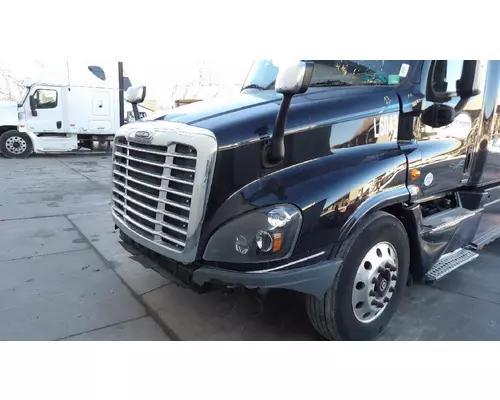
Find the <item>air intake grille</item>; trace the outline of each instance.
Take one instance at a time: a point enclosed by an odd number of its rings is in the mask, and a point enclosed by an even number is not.
[[[113,161],[113,209],[117,217],[130,229],[144,237],[177,251],[182,252],[186,246],[197,163],[197,151],[193,146],[177,143],[173,143],[166,146],[157,146],[127,141],[123,136],[116,139]]]

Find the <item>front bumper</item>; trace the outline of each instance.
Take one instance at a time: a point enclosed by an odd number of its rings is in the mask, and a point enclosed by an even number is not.
[[[342,263],[339,259],[324,260],[297,268],[292,268],[263,272],[259,271],[251,272],[245,272],[225,270],[195,263],[187,266],[167,258],[155,252],[132,238],[122,234],[121,238],[125,243],[124,247],[128,252],[137,255],[138,253],[147,257],[147,259],[136,258],[144,267],[152,269],[171,281],[200,293],[205,292],[214,287],[233,289],[244,288],[249,290],[260,289],[286,289],[322,298],[332,283]]]
[[[210,267],[201,267],[193,272],[193,282],[198,285],[211,284],[226,286],[239,286],[248,289],[286,289],[316,296],[322,298],[334,280],[335,276],[341,265],[341,260],[334,259],[303,267],[269,272],[243,272],[223,270]]]

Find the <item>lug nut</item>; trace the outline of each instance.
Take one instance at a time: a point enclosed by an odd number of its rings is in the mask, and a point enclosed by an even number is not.
[[[377,278],[373,278],[371,282],[372,284],[376,284],[378,282]]]
[[[387,303],[391,300],[390,299],[389,297],[385,297],[384,300],[385,303]]]
[[[372,306],[378,306],[378,301],[377,300],[373,300],[371,303]]]
[[[392,278],[392,281],[397,281],[397,277],[396,276],[392,276],[391,280]]]
[[[395,292],[395,288],[394,287],[390,287],[389,290],[389,292],[394,293]]]
[[[385,272],[385,268],[381,267],[378,267],[377,272],[381,273]]]
[[[384,307],[384,303],[380,302],[379,301],[377,305],[379,309],[380,308],[383,308]]]
[[[397,267],[395,266],[391,266],[390,269],[391,272],[393,272],[397,270]]]
[[[372,297],[376,296],[376,292],[372,290],[369,292],[369,296],[373,296]]]

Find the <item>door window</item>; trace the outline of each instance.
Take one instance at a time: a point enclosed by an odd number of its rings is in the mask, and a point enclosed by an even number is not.
[[[37,109],[51,109],[57,107],[58,98],[56,90],[48,89],[39,89],[35,92],[34,97]]]

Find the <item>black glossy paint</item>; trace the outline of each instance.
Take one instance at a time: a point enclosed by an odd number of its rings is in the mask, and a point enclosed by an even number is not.
[[[355,213],[359,206],[367,201],[372,207],[378,205],[369,200],[375,196],[382,202],[386,196],[394,202],[408,201],[409,195],[406,186],[406,157],[399,147],[396,137],[375,137],[373,129],[379,129],[380,115],[399,114],[399,99],[394,89],[387,87],[366,87],[362,88],[339,88],[315,89],[293,99],[288,120],[285,141],[286,153],[285,162],[272,169],[265,169],[261,163],[261,152],[271,133],[279,106],[279,95],[264,92],[254,95],[241,95],[236,109],[223,110],[222,104],[216,105],[217,117],[209,118],[210,112],[202,110],[202,103],[182,107],[194,112],[176,116],[169,115],[169,120],[189,123],[212,130],[217,136],[219,151],[200,244],[200,259],[207,240],[214,231],[229,220],[258,207],[281,202],[296,204],[303,210],[303,228],[293,257],[305,255],[330,245],[346,233],[343,225],[351,226],[370,208],[364,207],[361,213]],[[251,268],[244,265],[234,268]]]
[[[486,78],[486,88],[484,98],[484,105],[482,111],[482,124],[479,137],[476,143],[474,157],[472,161],[471,174],[469,182],[470,185],[487,185],[494,184],[500,180],[500,149],[497,142],[494,146],[493,140],[498,140],[500,133],[500,106],[499,102],[500,90],[500,61],[490,61]]]

